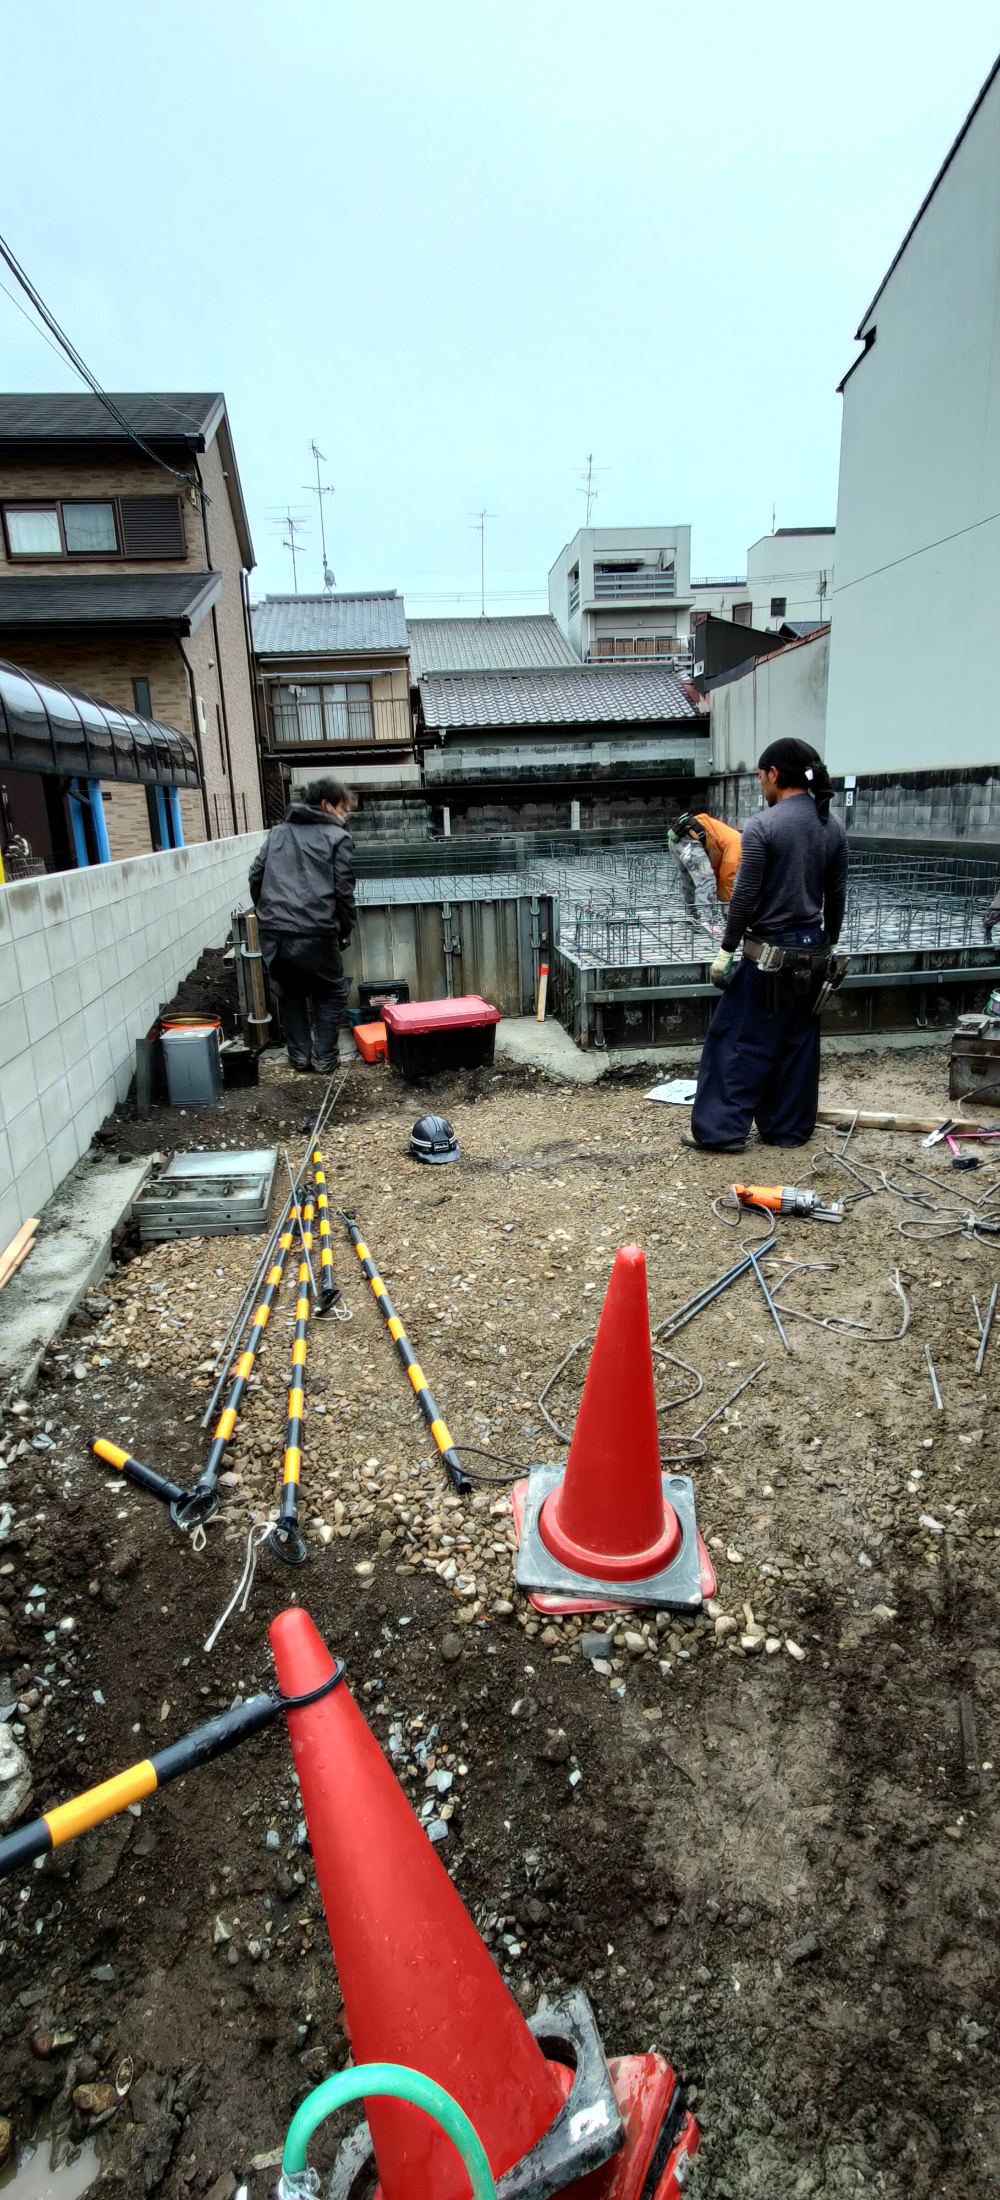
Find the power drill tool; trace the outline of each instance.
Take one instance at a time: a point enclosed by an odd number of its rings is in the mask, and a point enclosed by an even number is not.
[[[734,1195],[741,1205],[763,1209],[778,1215],[787,1215],[827,1222],[839,1223],[845,1218],[844,1202],[835,1201],[827,1205],[815,1190],[784,1186],[765,1186],[733,1184]]]

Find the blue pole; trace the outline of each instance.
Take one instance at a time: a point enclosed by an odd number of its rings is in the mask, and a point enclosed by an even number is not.
[[[98,853],[98,861],[102,863],[110,863],[111,855],[102,795],[99,782],[95,779],[91,779],[86,782]]]
[[[169,806],[173,846],[179,848],[185,845],[179,790],[176,786],[170,786],[167,790],[167,799]]]
[[[168,850],[171,844],[167,818],[167,810],[162,786],[156,785],[153,789],[157,826],[157,846],[160,851]]]
[[[69,810],[77,867],[84,868],[89,867],[89,856],[83,820],[78,782],[75,778],[70,783],[68,794]]]

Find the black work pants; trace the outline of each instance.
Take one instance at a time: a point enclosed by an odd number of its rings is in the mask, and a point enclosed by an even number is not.
[[[690,1130],[699,1144],[709,1147],[743,1141],[755,1121],[763,1143],[789,1147],[805,1144],[815,1131],[820,1073],[820,1020],[813,1012],[821,975],[801,994],[788,975],[762,973],[755,964],[744,958],[715,1008],[702,1051]],[[816,951],[826,939],[819,927],[803,929],[780,944]]]
[[[273,991],[279,1003],[282,1027],[291,1061],[294,1067],[331,1071],[337,1060],[337,1035],[352,981],[344,975],[339,945],[331,936],[317,934],[294,936],[269,934],[261,931],[261,950]]]

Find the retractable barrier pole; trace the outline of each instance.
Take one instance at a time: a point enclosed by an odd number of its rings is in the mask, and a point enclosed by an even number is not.
[[[472,1485],[462,1466],[446,1424],[440,1416],[422,1369],[414,1355],[402,1324],[392,1304],[383,1281],[353,1218],[345,1214],[342,1218],[389,1333],[406,1370],[418,1404],[429,1427],[443,1463],[456,1491],[467,1494]]]
[[[298,1291],[287,1406],[286,1444],[284,1452],[282,1489],[277,1522],[267,1538],[267,1548],[287,1565],[300,1565],[306,1563],[308,1552],[298,1525],[298,1498],[303,1430],[305,1373],[310,1305],[311,1264],[309,1257],[312,1239],[313,1202],[308,1200],[304,1209],[302,1221],[302,1257],[298,1273]]]
[[[294,1236],[297,1210],[292,1210],[279,1241],[277,1255],[269,1271],[246,1347],[237,1363],[236,1376],[225,1408],[220,1416],[201,1473],[189,1493],[168,1482],[125,1454],[122,1460],[112,1454],[117,1450],[99,1438],[91,1442],[90,1449],[98,1459],[117,1467],[131,1479],[169,1503],[171,1520],[184,1531],[205,1521],[216,1511],[218,1478],[233,1431]]]
[[[0,1839],[0,1879],[125,1810],[173,1780],[178,1779],[221,1756],[268,1725],[278,1714],[314,1704],[338,1687],[346,1671],[342,1660],[333,1660],[330,1669],[317,1684],[298,1694],[287,1694],[278,1689],[256,1693],[161,1750],[73,1798]]]
[[[156,1791],[160,1787],[219,1756],[269,1723],[284,1707],[279,1696],[262,1692],[237,1705],[163,1750],[121,1772],[0,1839],[0,1878],[103,1822]]]
[[[321,1149],[316,1145],[312,1153],[313,1176],[315,1188],[321,1263],[322,1306],[318,1311],[325,1311],[332,1307],[340,1295],[334,1279],[332,1250],[326,1180]]]

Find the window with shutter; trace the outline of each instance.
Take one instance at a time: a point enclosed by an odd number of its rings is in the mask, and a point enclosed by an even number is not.
[[[175,495],[156,495],[147,497],[122,497],[119,501],[124,556],[130,558],[164,559],[185,556],[186,550],[181,500]]]

